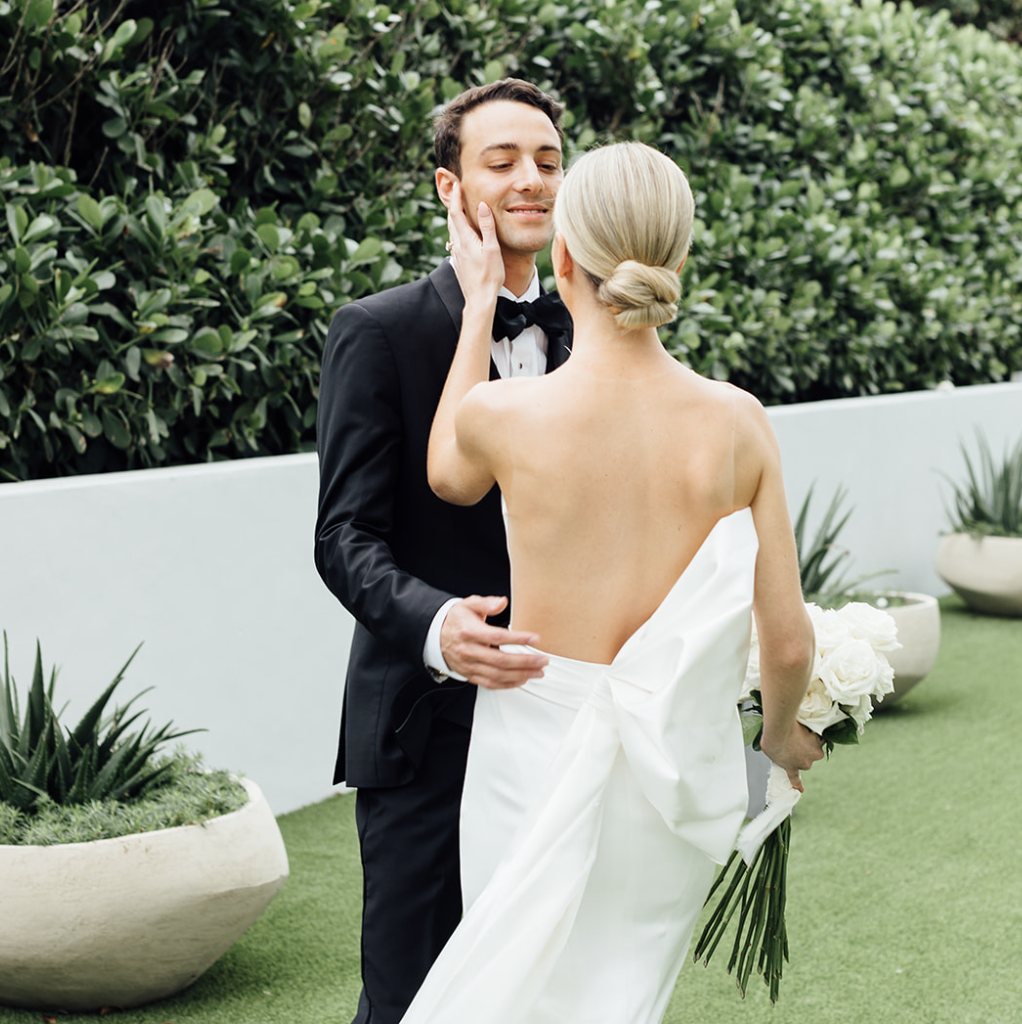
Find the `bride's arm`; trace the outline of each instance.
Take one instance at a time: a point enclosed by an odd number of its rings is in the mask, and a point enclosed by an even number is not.
[[[798,774],[823,756],[819,738],[795,720],[809,683],[815,650],[814,630],[803,600],[795,542],[788,511],[776,439],[764,410],[756,401],[753,417],[763,460],[759,482],[751,505],[760,545],[757,561],[754,606],[760,649],[761,692],[764,716],[761,748],[773,762],[786,769],[794,788],[803,790]]]
[[[439,497],[454,504],[469,505],[478,502],[493,486],[492,456],[485,439],[488,415],[487,402],[478,393],[465,403],[466,396],[478,384],[488,381],[491,353],[492,326],[498,292],[504,281],[504,268],[491,210],[483,203],[479,203],[478,218],[480,234],[476,233],[463,211],[460,187],[456,184],[452,191],[449,218],[452,258],[465,301],[457,350],[433,421],[428,448],[427,469],[430,486]]]

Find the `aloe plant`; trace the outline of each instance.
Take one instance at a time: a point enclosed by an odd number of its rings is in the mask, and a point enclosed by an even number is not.
[[[154,755],[166,742],[199,730],[172,731],[172,722],[156,730],[147,722],[135,733],[128,730],[145,712],[128,712],[143,690],[124,705],[105,714],[113,694],[138,651],[138,646],[116,676],[73,729],[65,729],[53,704],[57,670],[52,668],[47,683],[38,641],[32,682],[28,690],[22,719],[16,685],[9,669],[7,636],[4,632],[4,685],[0,697],[0,800],[23,813],[34,814],[42,804],[50,802],[62,805],[82,804],[97,800],[131,802],[159,786],[170,766],[153,762]]]
[[[953,531],[978,536],[1022,537],[1022,437],[1012,449],[1006,449],[999,466],[995,461],[985,434],[976,428],[978,458],[975,466],[963,442],[961,449],[965,461],[967,478],[964,483],[959,484],[943,473],[953,489],[954,507],[947,510]]]
[[[815,486],[815,481],[810,487],[794,524],[794,531],[804,599],[824,607],[831,607],[845,603],[860,584],[877,576],[887,574],[890,570],[881,570],[850,579],[838,569],[852,556],[848,550],[837,546],[838,537],[854,510],[854,506],[842,515],[842,506],[847,496],[847,490],[839,485],[812,539],[807,543],[805,536],[807,519]]]

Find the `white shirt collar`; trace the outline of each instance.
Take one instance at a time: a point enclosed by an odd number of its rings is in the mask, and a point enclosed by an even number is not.
[[[538,268],[534,268],[534,272],[530,282],[523,294],[519,296],[514,295],[505,285],[501,287],[498,294],[516,301],[524,302],[527,301],[535,301],[541,294]],[[453,254],[447,257],[454,268],[455,262]]]

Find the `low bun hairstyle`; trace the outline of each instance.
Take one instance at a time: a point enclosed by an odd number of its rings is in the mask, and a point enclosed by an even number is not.
[[[688,181],[678,166],[664,154],[641,143],[626,142],[589,151],[572,164],[558,193],[554,214],[556,228],[562,233],[572,258],[595,284],[598,299],[613,312],[619,326],[629,329],[659,327],[676,317],[680,286],[677,269],[689,251],[694,205]]]

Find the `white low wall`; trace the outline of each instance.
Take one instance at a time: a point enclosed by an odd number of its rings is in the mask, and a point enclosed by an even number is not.
[[[768,409],[781,448],[789,505],[794,518],[814,480],[809,531],[820,521],[839,483],[849,490],[844,509],[855,508],[838,542],[852,553],[846,565],[852,576],[883,570],[896,571],[870,582],[870,586],[919,591],[939,595],[951,592],[933,570],[933,558],[940,534],[950,528],[946,508],[952,506],[952,490],[941,471],[957,482],[964,478],[963,441],[976,463],[976,427],[982,428],[996,456],[1022,436],[1022,384],[1017,382],[889,396],[834,400]]]
[[[81,715],[141,640],[146,641],[121,688],[122,701],[148,685],[156,688],[140,700],[158,726],[170,718],[180,727],[206,727],[185,742],[204,753],[210,765],[244,772],[258,782],[278,815],[329,795],[342,685],[352,622],[319,581],[311,559],[317,485],[316,457],[301,455],[178,468],[0,485],[0,627],[9,633],[11,669],[23,688],[30,680],[36,638],[41,639],[45,663],[63,666],[57,685],[58,704],[69,701],[69,716]],[[933,549],[945,524],[939,468],[957,477],[962,465],[958,438],[971,441],[973,423],[982,426],[996,450],[1022,434],[1022,382],[929,393],[816,403],[769,410],[782,447],[790,503],[796,510],[811,482],[817,480],[812,528],[838,483],[845,483],[856,509],[841,539],[854,552],[854,572],[897,568],[890,585],[942,594],[948,590],[932,572]]]
[[[44,663],[62,666],[55,691],[59,704],[70,699],[69,715],[81,715],[141,640],[145,642],[119,689],[122,702],[145,686],[155,687],[139,701],[159,726],[169,719],[182,728],[207,728],[181,741],[203,752],[210,766],[244,772],[259,784],[276,814],[330,795],[344,667],[353,624],[317,577],[312,555],[317,488],[316,456],[305,455],[0,485],[0,626],[9,634],[11,668],[22,688],[30,683],[36,636],[41,640]]]

